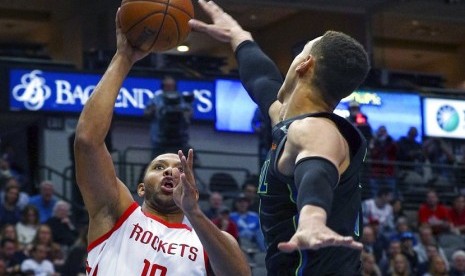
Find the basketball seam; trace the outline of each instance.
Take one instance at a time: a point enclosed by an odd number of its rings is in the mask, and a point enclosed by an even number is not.
[[[158,31],[157,34],[154,39],[151,45],[150,44],[150,48],[151,50],[157,41],[160,33],[163,28],[165,21],[165,19],[168,14],[167,12],[168,10],[170,0],[167,1],[166,5],[162,22],[161,23]]]
[[[183,9],[179,6],[173,5],[174,4],[169,4],[169,1],[168,4],[169,6],[182,12],[189,16],[191,18],[193,18],[193,16],[187,12],[187,11]]]
[[[166,2],[154,2],[152,3],[164,4],[171,7],[176,9],[184,13],[190,17],[191,18],[193,18],[193,15],[189,14],[187,11],[182,8],[182,6],[175,5],[170,3],[170,1]],[[147,1],[133,1],[129,2],[126,2],[124,5],[131,3],[136,3],[138,2],[147,3]]]
[[[175,17],[170,14],[167,14],[167,16],[169,16],[174,19],[173,21],[175,22],[176,26],[177,36],[177,40],[176,45],[180,45],[178,44],[182,41],[180,41],[180,37],[181,35],[179,26],[178,22]]]
[[[141,18],[140,20],[136,22],[129,28],[128,29],[126,32],[127,33],[129,33],[133,28],[146,19],[158,13],[159,13],[161,12],[157,11],[146,15],[146,16]],[[161,28],[160,28],[157,33],[156,37],[158,37]],[[165,10],[165,14],[166,16],[166,12]],[[164,22],[164,18],[163,16],[163,20]]]

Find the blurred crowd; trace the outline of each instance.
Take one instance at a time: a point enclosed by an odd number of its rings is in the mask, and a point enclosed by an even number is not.
[[[388,187],[381,187],[374,197],[363,201],[363,220],[364,224],[362,242],[364,246],[362,257],[364,268],[364,275],[465,275],[465,240],[464,236],[465,228],[465,196],[458,194],[450,205],[442,202],[434,189],[429,189],[424,196],[424,202],[413,212],[404,211],[402,199],[394,198],[392,190]]]
[[[7,156],[3,155],[0,159],[0,275],[85,275],[85,263],[87,243],[86,238],[86,224],[78,225],[74,223],[75,219],[71,215],[71,204],[56,197],[55,192],[55,185],[51,181],[45,180],[41,182],[37,193],[31,193],[25,183],[26,177],[20,170],[16,170],[15,166],[11,166]]]
[[[462,166],[464,158],[456,155],[450,144],[439,138],[426,138],[419,142],[417,128],[411,127],[401,139],[394,140],[384,125],[371,132],[367,117],[355,118],[359,128],[362,123],[368,141],[367,166],[365,172],[364,189],[369,192],[363,203],[363,275],[465,275],[465,198],[460,185],[464,182],[457,166]],[[37,192],[32,192],[25,176],[16,167],[7,153],[0,155],[0,275],[81,275],[85,275],[87,247],[86,235],[88,226],[85,220],[73,216],[75,206],[57,197],[54,183],[45,179],[37,186]],[[258,175],[251,175],[245,179],[237,194],[230,195],[211,189],[208,201],[203,202],[204,211],[213,223],[236,238],[244,251],[251,256],[264,254],[265,247],[259,221],[259,200],[257,194]],[[420,195],[425,199],[413,210],[405,210],[405,188],[399,187],[406,184],[413,188],[424,187]],[[445,183],[456,187],[453,202],[446,202],[435,189]]]

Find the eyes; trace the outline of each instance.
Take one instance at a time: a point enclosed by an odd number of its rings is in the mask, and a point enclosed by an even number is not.
[[[166,165],[160,164],[155,164],[153,168],[154,170],[158,171],[162,171],[166,169],[167,167]],[[182,173],[183,172],[184,172],[183,168],[180,166],[176,168]]]

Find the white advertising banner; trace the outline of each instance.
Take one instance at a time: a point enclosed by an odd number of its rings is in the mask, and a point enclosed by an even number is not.
[[[439,98],[423,98],[423,105],[424,131],[426,136],[450,138],[465,139],[465,100],[437,99]]]

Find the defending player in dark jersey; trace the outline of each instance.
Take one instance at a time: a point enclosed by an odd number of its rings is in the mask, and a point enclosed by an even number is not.
[[[241,80],[252,99],[258,104],[262,114],[268,114],[273,128],[273,144],[268,157],[262,168],[259,190],[261,199],[260,218],[267,245],[266,265],[269,275],[356,275],[360,273],[360,251],[363,245],[358,241],[361,206],[359,178],[358,174],[366,151],[366,142],[362,135],[346,120],[332,113],[341,99],[349,95],[363,82],[369,69],[368,58],[362,46],[352,38],[342,33],[330,31],[306,44],[301,53],[294,59],[284,80],[276,66],[260,49],[249,32],[243,30],[239,24],[212,1],[199,0],[199,4],[211,18],[214,23],[209,25],[196,19],[190,22],[194,30],[206,33],[220,41],[229,42],[236,54]]]

